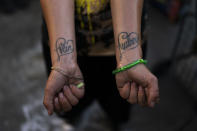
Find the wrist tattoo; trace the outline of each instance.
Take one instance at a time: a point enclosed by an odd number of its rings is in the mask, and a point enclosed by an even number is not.
[[[74,49],[73,40],[67,40],[63,38],[58,38],[56,42],[56,52],[58,57],[58,61],[60,61],[60,57],[68,54],[73,53]]]
[[[120,53],[120,61],[121,59],[123,54],[129,50],[135,49],[139,44],[139,37],[138,33],[134,32],[128,33],[130,32],[121,32],[120,34],[119,32],[118,39],[118,46]]]

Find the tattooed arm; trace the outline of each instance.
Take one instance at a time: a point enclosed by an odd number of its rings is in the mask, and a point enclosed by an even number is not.
[[[117,65],[117,69],[132,62],[138,59],[142,58],[141,43],[141,19],[143,3],[143,0],[111,0],[111,4],[113,21],[115,41],[116,53]],[[142,64],[130,69],[120,73],[116,74],[116,81],[119,92],[122,97],[132,104],[137,103],[143,106],[147,105],[153,108],[155,104],[159,99],[159,94],[157,78]]]
[[[49,34],[49,43],[51,54],[51,58],[53,67],[57,68],[62,71],[54,70],[51,72],[46,85],[45,92],[44,100],[44,104],[50,115],[52,114],[54,110],[59,111],[63,111],[61,110],[67,111],[71,110],[72,106],[76,105],[81,97],[83,96],[84,92],[84,87],[79,89],[75,86],[83,81],[83,77],[81,72],[78,66],[77,62],[76,45],[74,27],[74,0],[40,0],[43,13],[47,26]],[[64,71],[64,74],[60,73]]]

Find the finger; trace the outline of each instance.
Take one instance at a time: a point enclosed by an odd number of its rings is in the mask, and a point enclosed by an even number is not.
[[[78,104],[79,101],[77,97],[73,95],[69,87],[68,86],[64,86],[63,90],[64,94],[64,95],[68,100],[70,104],[74,106]]]
[[[69,87],[73,95],[79,99],[81,99],[84,95],[84,90],[85,92],[84,88],[85,89],[84,87],[78,88],[74,85],[70,85]]]
[[[142,106],[145,106],[145,102],[146,104],[145,99],[145,92],[143,88],[141,87],[143,86],[139,86],[138,89],[138,104]]]
[[[58,96],[58,99],[60,104],[62,108],[65,112],[69,111],[73,108],[72,107],[71,105],[63,94],[63,92],[60,92]]]
[[[130,82],[128,82],[125,84],[124,85],[122,88],[118,88],[120,95],[123,99],[128,99],[130,94],[130,90],[131,86],[130,88]]]
[[[147,95],[148,99],[148,104],[150,107],[154,107],[155,103],[158,101],[159,97],[159,93],[158,82],[156,78],[152,78],[149,82],[148,86],[146,90]]]
[[[43,102],[44,105],[47,110],[49,115],[52,115],[54,110],[53,105],[53,101],[55,94],[55,92],[53,91],[51,87],[47,86],[45,89],[44,101]]]
[[[54,102],[54,107],[57,112],[61,111],[61,107],[59,102],[58,97],[55,97]]]
[[[127,100],[128,102],[132,104],[136,104],[137,102],[137,97],[138,93],[137,84],[134,82],[131,83],[130,95],[128,99]]]

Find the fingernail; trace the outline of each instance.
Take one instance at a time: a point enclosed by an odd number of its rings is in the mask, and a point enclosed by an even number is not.
[[[154,107],[155,103],[153,102],[151,102],[150,105],[152,108]]]

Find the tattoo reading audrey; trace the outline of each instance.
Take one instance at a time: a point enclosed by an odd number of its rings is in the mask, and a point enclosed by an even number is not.
[[[73,53],[74,49],[73,42],[73,40],[67,40],[63,38],[58,38],[56,42],[56,52],[58,56],[58,61],[60,61],[60,57],[68,54]]]
[[[120,59],[122,58],[122,54],[123,54],[127,51],[133,49],[134,49],[138,46],[139,38],[138,34],[135,32],[127,33],[129,32],[121,32],[118,37],[118,44],[120,52]]]

